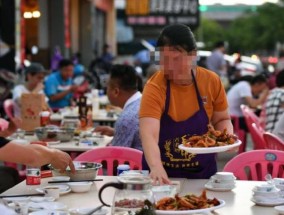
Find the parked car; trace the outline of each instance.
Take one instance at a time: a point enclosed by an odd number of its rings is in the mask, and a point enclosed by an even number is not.
[[[259,59],[254,59],[250,57],[246,56],[241,56],[241,64],[240,62],[241,74],[242,76],[247,75],[253,75],[258,74],[264,72],[264,69],[262,63]],[[198,50],[197,54],[198,58],[198,62],[197,63],[198,65],[206,68],[206,61],[207,57],[211,55],[211,51],[208,51]],[[237,56],[233,55],[229,55],[225,54],[224,57],[229,67],[233,67],[237,58]]]

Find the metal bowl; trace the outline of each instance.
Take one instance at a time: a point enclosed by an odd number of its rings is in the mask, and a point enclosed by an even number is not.
[[[73,128],[68,128],[50,127],[39,127],[35,129],[35,133],[38,139],[42,141],[47,141],[45,140],[52,141],[57,141],[66,142],[70,141],[74,137],[74,133],[75,129]]]
[[[66,169],[65,173],[59,173],[61,172],[57,169],[54,169],[50,164],[49,168],[52,170],[53,176],[64,176],[62,175],[68,176],[71,178],[69,179],[73,181],[84,180],[91,180],[96,178],[97,174],[99,169],[102,168],[102,164],[93,162],[81,162],[75,161],[72,163],[74,163],[76,171],[73,175],[70,170],[71,169]]]

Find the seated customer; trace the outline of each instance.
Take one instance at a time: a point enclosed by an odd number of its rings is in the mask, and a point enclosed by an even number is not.
[[[263,111],[264,109],[265,121],[265,131],[272,132],[274,128],[282,113],[284,113],[284,69],[277,74],[276,79],[276,85],[277,87],[271,90],[268,96]]]
[[[37,63],[32,63],[25,71],[26,82],[22,85],[17,85],[13,90],[14,111],[14,116],[16,117],[20,117],[21,115],[21,98],[22,94],[27,93],[45,94],[44,93],[43,89],[44,87],[43,82],[45,76],[47,72],[43,66],[41,64]],[[43,110],[47,110],[48,106],[46,102],[42,108]],[[46,97],[45,101],[48,102],[48,98]]]
[[[240,127],[242,129],[247,131],[247,129],[244,118],[242,113],[241,106],[243,104],[247,105],[252,108],[257,108],[258,105],[262,105],[264,103],[267,96],[269,92],[266,82],[266,78],[262,75],[258,75],[253,77],[249,76],[244,76],[237,84],[233,85],[231,89],[228,91],[227,95],[230,115],[234,116],[239,117]],[[259,98],[254,98],[257,97]]]
[[[138,78],[135,70],[133,67],[126,65],[114,65],[111,70],[107,88],[107,95],[112,105],[117,106],[123,109],[120,115],[115,124],[114,128],[107,126],[100,126],[96,127],[95,131],[100,132],[104,135],[113,136],[113,141],[112,139],[111,145],[116,146],[121,146],[134,148],[142,151],[141,141],[139,135],[139,123],[138,114],[140,106],[141,94],[138,90]]]
[[[59,70],[49,75],[46,80],[44,84],[45,84],[45,92],[49,99],[49,104],[51,108],[63,108],[69,106],[71,106],[72,102],[72,93],[79,87],[77,86],[72,84],[72,80],[74,67],[72,61],[71,61],[67,59],[62,59],[59,63]]]

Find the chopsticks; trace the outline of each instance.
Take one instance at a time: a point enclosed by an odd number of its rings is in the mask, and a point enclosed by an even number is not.
[[[50,181],[47,183],[62,183],[77,182],[88,182],[99,181],[103,181],[103,179],[93,179],[91,180],[75,180],[69,181],[65,180],[59,181],[60,180],[56,181]]]
[[[37,196],[42,196],[46,195],[42,193],[38,193],[36,194],[26,194],[12,195],[3,195],[5,196],[1,195],[0,194],[0,198],[4,198],[17,197],[22,197]]]
[[[104,205],[101,205],[97,207],[88,212],[87,215],[91,215],[102,208]]]

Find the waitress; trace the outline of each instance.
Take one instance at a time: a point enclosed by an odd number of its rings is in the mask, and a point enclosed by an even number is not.
[[[228,105],[225,91],[218,75],[213,72],[197,66],[196,43],[192,32],[189,27],[181,24],[174,24],[164,28],[159,37],[157,43],[159,48],[160,64],[161,71],[157,72],[147,83],[144,88],[143,93],[140,110],[140,132],[144,154],[142,162],[143,168],[150,170],[150,177],[156,182],[163,184],[167,184],[171,183],[169,177],[204,179],[209,178],[217,171],[216,158],[216,154],[192,154],[179,149],[178,146],[185,139],[193,135],[201,135],[207,132],[207,128],[208,124],[212,124],[216,130],[220,130],[227,129],[228,133],[233,133],[233,129],[228,111]]]

